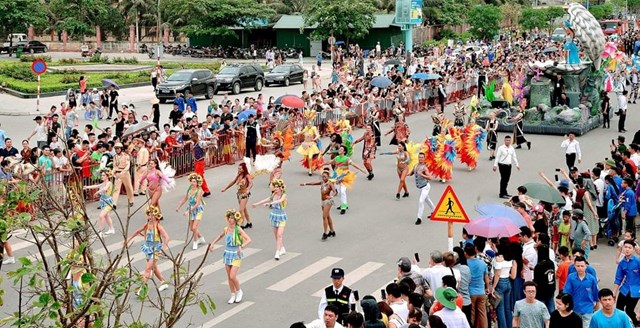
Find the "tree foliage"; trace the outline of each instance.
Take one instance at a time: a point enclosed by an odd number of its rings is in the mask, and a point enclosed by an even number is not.
[[[100,26],[103,31],[109,33],[119,36],[123,35],[126,25],[123,17],[111,3],[109,0],[48,0],[48,8],[50,12],[55,18],[55,30],[59,32],[66,31],[72,39],[81,39],[87,35],[95,35],[95,27]]]
[[[423,15],[425,21],[429,24],[440,24],[456,26],[464,23],[465,16],[471,5],[471,1],[467,0],[424,0]]]
[[[594,6],[590,6],[589,8],[589,12],[598,20],[604,19],[613,14],[614,6],[610,3],[605,3],[605,4]]]
[[[547,14],[544,9],[538,9],[528,8],[522,11],[522,15],[518,23],[522,26],[522,28],[526,30],[543,29],[547,27],[549,23],[547,16]]]
[[[518,24],[519,19],[522,15],[523,8],[521,4],[515,3],[511,3],[509,4],[503,4],[500,8],[503,18],[508,21],[510,27],[516,24]]]
[[[42,26],[47,24],[47,20],[46,13],[42,5],[33,0],[2,0],[0,3],[0,31],[3,38],[8,34],[13,33],[26,33],[27,29],[29,25]]]
[[[263,19],[267,20],[271,18],[275,15],[275,11],[266,4],[256,2],[255,0],[194,0],[190,1],[178,0],[165,0],[161,2],[161,9],[163,20],[172,26],[192,36],[197,35],[211,35],[215,36],[230,35],[235,35],[229,27],[241,25],[243,22],[247,24],[244,28],[250,28],[252,22]]]
[[[499,8],[493,5],[474,5],[468,13],[467,18],[467,22],[471,27],[469,31],[475,37],[481,39],[491,39],[498,33],[503,16]]]
[[[364,37],[374,25],[375,19],[376,8],[371,0],[310,0],[309,4],[303,14],[305,26],[312,26],[318,24],[312,33],[313,38],[324,40],[330,36],[343,37],[349,39],[356,39]]]

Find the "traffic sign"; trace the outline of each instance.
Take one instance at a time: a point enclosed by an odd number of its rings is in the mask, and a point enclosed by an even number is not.
[[[436,206],[436,207],[431,216],[431,220],[436,221],[440,221],[462,223],[466,223],[470,222],[469,218],[466,213],[452,187],[449,185],[445,190]]]
[[[40,59],[37,59],[32,62],[31,68],[33,72],[34,73],[38,75],[44,74],[47,70],[47,65],[45,61]]]

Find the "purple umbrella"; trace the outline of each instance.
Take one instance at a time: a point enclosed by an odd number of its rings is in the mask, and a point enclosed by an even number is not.
[[[509,219],[505,217],[488,216],[474,219],[469,223],[465,224],[464,228],[466,229],[469,234],[490,238],[510,237],[520,233],[520,228]]]
[[[513,208],[504,205],[499,203],[482,203],[475,206],[477,212],[484,216],[488,216],[503,217],[507,218],[517,226],[519,227],[524,226],[528,226],[528,224],[521,214]]]
[[[120,88],[120,86],[114,81],[110,79],[102,79],[101,82],[102,82],[104,86],[108,87],[110,86],[114,86],[118,91]]]

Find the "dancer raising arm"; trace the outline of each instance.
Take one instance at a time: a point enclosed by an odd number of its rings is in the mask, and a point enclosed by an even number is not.
[[[200,243],[205,243],[206,241],[199,231],[198,227],[201,221],[204,212],[202,196],[203,198],[203,191],[201,187],[203,180],[201,176],[196,173],[192,173],[188,176],[189,186],[187,192],[176,208],[176,213],[188,200],[187,209],[183,214],[189,218],[189,228],[193,233],[193,250],[197,250]]]
[[[269,215],[276,242],[275,260],[279,260],[280,256],[285,255],[286,251],[283,244],[283,238],[284,230],[288,217],[284,210],[287,202],[287,196],[285,192],[286,188],[284,181],[280,179],[276,179],[271,184],[272,192],[271,196],[260,201],[252,205],[253,209],[261,204],[272,209]]]
[[[252,228],[252,224],[247,207],[248,200],[251,195],[251,190],[253,186],[253,180],[248,170],[247,164],[243,162],[239,164],[236,177],[221,191],[226,192],[229,188],[235,184],[237,184],[238,190],[236,194],[239,206],[239,210],[241,214],[248,222],[242,227],[243,229]]]
[[[109,213],[116,207],[112,198],[113,191],[113,186],[111,182],[112,174],[108,168],[101,171],[102,184],[83,187],[84,190],[97,189],[97,193],[99,196],[99,205],[102,210],[99,215],[98,225],[99,235],[101,236],[114,234],[115,232],[112,221]],[[105,222],[108,227],[108,230],[104,232]]]
[[[397,160],[397,173],[399,178],[399,182],[396,195],[396,199],[399,200],[400,198],[400,191],[404,190],[403,198],[409,197],[408,188],[406,184],[406,177],[409,173],[409,168],[410,156],[405,143],[400,141],[397,146],[397,150],[390,152],[384,152],[380,155],[395,155]]]
[[[326,166],[334,166],[334,177],[338,182],[337,188],[339,192],[341,201],[340,210],[340,214],[345,214],[347,209],[349,208],[347,201],[346,189],[351,187],[355,180],[355,174],[349,170],[351,165],[366,175],[366,171],[358,165],[353,162],[350,158],[346,156],[347,151],[348,151],[345,145],[340,146],[338,155],[331,161],[323,165]]]
[[[310,182],[300,184],[300,186],[320,186],[320,190],[323,225],[323,231],[322,240],[325,240],[329,237],[335,237],[335,232],[333,223],[330,212],[334,202],[332,198],[338,193],[333,183],[329,180],[330,175],[329,168],[324,168],[322,175],[322,180]]]
[[[362,141],[364,141],[362,156],[364,165],[368,172],[369,173],[367,177],[368,180],[372,180],[374,176],[372,162],[375,157],[377,148],[376,144],[375,135],[373,131],[372,125],[367,125],[365,129],[363,136],[354,141],[354,145]]]

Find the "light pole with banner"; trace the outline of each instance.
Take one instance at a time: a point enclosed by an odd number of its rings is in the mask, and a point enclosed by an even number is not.
[[[413,26],[422,24],[422,0],[396,0],[395,24],[400,25],[404,38],[405,49],[407,56],[407,60],[409,61],[411,57],[410,53],[413,51]]]

